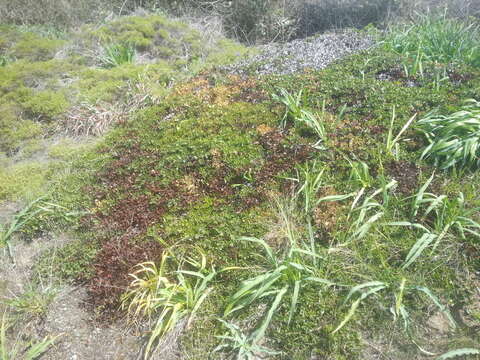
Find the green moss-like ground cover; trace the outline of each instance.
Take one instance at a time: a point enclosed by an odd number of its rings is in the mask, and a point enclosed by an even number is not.
[[[83,200],[91,215],[86,218],[88,228],[97,230],[98,252],[92,263],[90,290],[100,306],[112,306],[111,296],[106,303],[97,300],[105,293],[101,286],[109,287],[106,263],[114,270],[116,260],[135,266],[139,254],[117,251],[113,257],[110,244],[158,244],[162,249],[174,245],[179,251],[199,247],[217,268],[242,266],[251,270],[225,272],[215,283],[215,294],[205,307],[206,320],[197,322],[181,340],[186,352],[199,359],[205,358],[218,343],[221,325],[213,319],[221,314],[228,298],[242,279],[258,266],[259,247],[237,240],[241,235],[265,237],[280,249],[282,236],[270,233],[278,226],[274,200],[288,195],[299,168],[304,164],[320,164],[325,170],[323,191],[327,194],[342,194],[358,190],[361,185],[353,178],[346,158],[365,161],[373,178],[366,191],[372,191],[395,179],[398,183],[384,204],[385,216],[361,241],[349,240],[348,203],[320,205],[315,214],[315,237],[322,259],[317,270],[320,277],[351,286],[368,281],[381,281],[392,285],[392,291],[368,300],[343,330],[333,336],[332,332],[349,308],[343,305],[347,291],[341,287],[326,289],[312,285],[304,287],[293,323],[287,324],[289,303],[282,305],[267,334],[269,346],[282,352],[285,359],[305,359],[313,355],[341,359],[362,358],[363,339],[377,339],[388,328],[407,358],[418,351],[398,322],[393,324],[389,308],[395,300],[394,291],[404,277],[409,285],[427,286],[447,304],[468,304],[472,290],[468,273],[477,266],[478,241],[469,237],[464,240],[455,237],[439,247],[436,253],[404,270],[400,265],[417,238],[417,230],[387,226],[385,222],[409,219],[408,199],[434,171],[430,164],[418,161],[424,141],[412,128],[407,131],[398,160],[384,149],[393,106],[396,110],[395,135],[414,113],[422,115],[434,108],[447,112],[457,109],[465,98],[478,95],[478,69],[452,69],[450,80],[437,89],[432,88],[432,79],[395,78],[383,80],[381,74],[395,72],[398,59],[377,49],[343,60],[322,71],[253,81],[228,77],[214,84],[201,77],[186,85],[181,85],[160,105],[143,110],[128,123],[112,132],[88,158],[95,159],[85,166],[89,175],[68,179],[71,193],[88,190]],[[266,96],[281,86],[293,91],[304,89],[304,105],[319,112],[325,106],[329,115],[324,117],[328,134],[324,151],[312,148],[313,134],[300,127],[277,128],[284,110]],[[461,326],[451,338],[432,342],[422,326],[432,309],[426,298],[412,293],[405,299],[415,323],[412,335],[423,345],[443,349],[459,344],[473,345],[479,338]],[[457,191],[462,190],[469,207],[480,204],[476,192],[478,176],[468,173],[436,173],[433,185],[435,192],[456,196]],[[114,284],[121,287],[128,284],[127,274],[116,273]],[[78,198],[70,198],[68,191],[62,201],[71,206],[78,204]],[[146,255],[158,258],[160,252],[149,249]],[[336,116],[344,103],[343,117]],[[252,308],[246,319],[259,310]],[[365,58],[372,59],[365,67]]]

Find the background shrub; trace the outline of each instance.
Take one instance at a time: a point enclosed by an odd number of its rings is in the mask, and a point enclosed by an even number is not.
[[[303,0],[297,1],[293,11],[293,17],[297,22],[297,26],[296,37],[302,37],[309,36],[316,33],[333,29],[346,28],[362,28],[369,24],[378,24],[382,23],[394,12],[399,8],[399,0]]]
[[[151,12],[161,12],[182,17],[195,17],[197,22],[201,18],[220,18],[225,30],[229,35],[249,43],[287,40],[293,37],[303,37],[319,32],[348,27],[360,28],[370,24],[381,25],[388,21],[396,21],[409,18],[418,13],[434,12],[447,8],[449,15],[456,17],[480,16],[480,2],[473,0],[305,0],[239,0],[235,1],[219,0],[108,0],[103,1],[85,0],[0,0],[0,23],[23,25],[41,24],[46,25],[53,25],[59,28],[71,28],[87,22],[99,23],[114,16],[130,14],[141,9]]]

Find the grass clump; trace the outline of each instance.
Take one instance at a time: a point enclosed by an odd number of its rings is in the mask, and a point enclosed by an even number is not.
[[[217,337],[222,340],[222,343],[214,349],[214,352],[222,351],[233,357],[240,359],[252,360],[260,356],[272,356],[280,354],[258,344],[258,340],[254,334],[250,335],[247,335],[243,333],[239,326],[225,321],[221,319],[218,320],[227,328],[227,332],[223,335]]]
[[[134,46],[127,44],[111,44],[104,47],[104,55],[100,59],[100,60],[104,67],[109,68],[118,66],[124,64],[130,64],[134,62],[136,52]]]
[[[50,304],[53,300],[57,292],[55,288],[48,286],[47,287],[30,284],[22,294],[13,296],[12,298],[0,301],[9,307],[12,313],[14,313],[16,317],[19,317],[23,320],[36,319],[44,317]]]
[[[469,23],[460,21],[443,16],[430,16],[417,16],[415,23],[402,29],[394,28],[385,41],[386,48],[403,56],[419,66],[422,61],[437,63],[445,65],[454,64],[465,64],[476,67],[480,67],[480,30],[477,24],[473,21]]]
[[[5,55],[0,55],[0,67],[4,67],[5,66],[9,63],[11,62],[11,58],[9,56]]]
[[[394,292],[395,304],[391,307],[394,320],[402,319],[405,330],[408,334],[410,325],[410,316],[408,311],[403,302],[405,297],[410,296],[410,293],[415,292],[419,292],[424,294],[445,314],[453,328],[457,326],[455,321],[449,311],[431,291],[431,290],[423,286],[411,285],[407,285],[407,279],[403,277],[397,288],[393,287],[392,290],[392,285],[379,281],[372,281],[360,284],[353,287],[352,288],[346,297],[344,303],[347,303],[353,296],[358,295],[355,301],[353,301],[347,314],[338,326],[333,330],[333,334],[337,332],[341,329],[351,320],[360,304],[369,297],[388,290]]]
[[[404,269],[410,266],[428,247],[432,246],[432,253],[436,249],[441,241],[447,237],[458,237],[465,240],[467,235],[473,237],[480,238],[480,224],[473,219],[480,209],[477,207],[468,207],[465,201],[464,195],[461,191],[456,199],[451,199],[446,195],[437,195],[426,192],[433,179],[434,175],[432,175],[416,194],[412,196],[411,213],[411,218],[419,221],[414,223],[408,221],[392,223],[391,225],[412,227],[421,230],[422,234],[421,236],[410,250],[402,266]],[[424,210],[423,216],[419,217],[419,210]]]
[[[429,144],[422,153],[422,158],[432,160],[434,164],[442,169],[471,167],[469,168],[478,168],[480,164],[480,102],[474,100],[470,100],[465,107],[461,110],[449,115],[439,115],[434,112],[429,114],[417,123],[417,127],[425,136]]]
[[[166,334],[179,326],[188,328],[194,317],[212,289],[210,284],[217,272],[213,269],[207,269],[207,262],[203,253],[199,261],[191,257],[179,262],[178,269],[175,273],[175,281],[169,280],[167,276],[167,262],[170,257],[168,253],[164,253],[159,268],[152,262],[139,264],[136,271],[131,274],[134,279],[130,285],[130,289],[123,297],[123,305],[127,307],[129,312],[136,321],[138,317],[147,317],[154,324],[145,351],[145,359],[149,358],[150,354],[158,349],[160,339]]]

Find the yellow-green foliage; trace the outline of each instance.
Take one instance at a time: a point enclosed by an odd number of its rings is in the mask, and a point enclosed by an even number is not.
[[[46,90],[47,91],[42,91],[32,95],[23,105],[26,110],[32,114],[34,118],[41,120],[51,120],[55,117],[61,114],[67,110],[69,106],[69,104],[65,96],[62,92],[57,92]]]
[[[246,48],[246,47],[238,43],[228,39],[220,39],[217,43],[213,51],[207,56],[206,60],[207,64],[216,65],[222,65],[230,63],[236,60],[240,57],[243,57],[250,53],[254,51],[254,50]]]
[[[53,159],[58,160],[69,160],[75,156],[76,154],[81,153],[85,151],[91,147],[95,143],[91,142],[87,143],[83,142],[77,142],[71,139],[64,139],[59,142],[52,145],[48,148],[48,156]]]
[[[43,61],[52,59],[56,53],[64,43],[64,41],[43,38],[33,33],[24,33],[20,41],[10,48],[9,52],[12,57],[19,59],[25,59],[33,61]]]
[[[143,55],[157,59],[162,59],[174,64],[180,69],[192,62],[199,62],[204,65],[224,64],[246,54],[246,48],[232,41],[220,38],[215,41],[204,39],[201,33],[182,22],[170,20],[161,15],[151,15],[149,16],[132,16],[120,18],[97,29],[91,29],[87,28],[83,31],[87,33],[84,39],[86,47],[95,46],[99,43],[104,45],[115,43],[132,44]]]
[[[20,118],[13,106],[9,105],[0,105],[0,150],[9,153],[16,151],[22,143],[28,140],[31,140],[41,135],[41,126],[33,121]]]
[[[10,26],[0,26],[0,54],[6,55],[14,59],[23,59],[31,61],[43,61],[52,59],[56,53],[65,43],[63,40],[46,38],[32,32],[21,32],[18,28]]]
[[[0,167],[0,203],[5,200],[15,200],[20,199],[29,201],[36,198],[42,194],[51,170],[46,165],[39,162],[26,162],[13,165],[9,167]]]
[[[167,83],[169,78],[173,76],[173,68],[163,61],[154,64],[145,66],[138,65],[126,64],[109,69],[93,68],[85,68],[78,73],[80,79],[73,86],[78,93],[80,99],[93,103],[100,101],[113,101],[126,94],[123,88],[128,81],[134,81],[142,77],[162,83]]]
[[[105,25],[98,29],[94,30],[89,33],[90,38],[104,44],[113,43],[124,43],[133,44],[139,52],[148,52],[153,56],[162,58],[173,59],[180,57],[192,57],[199,56],[202,50],[201,37],[197,31],[191,29],[185,24],[177,21],[173,21],[159,15],[146,16],[148,17],[134,16],[124,17]]]
[[[55,60],[37,62],[16,61],[4,67],[0,68],[0,97],[7,93],[15,91],[20,87],[28,87],[34,89],[47,89],[56,90],[63,87],[62,80],[68,79],[72,71],[78,67],[63,61]]]
[[[69,77],[68,73],[75,67],[64,62],[54,60],[42,62],[28,62],[21,60],[0,68],[0,110],[2,115],[0,119],[0,150],[9,153],[15,153],[22,144],[35,138],[39,138],[42,134],[44,125],[38,122],[50,122],[69,108],[70,103],[67,99],[67,90],[63,89],[62,79]]]

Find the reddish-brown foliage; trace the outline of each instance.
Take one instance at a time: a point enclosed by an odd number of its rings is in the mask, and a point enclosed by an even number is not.
[[[159,259],[161,252],[161,247],[157,242],[149,241],[143,241],[140,243],[135,243],[131,239],[134,234],[128,234],[118,239],[105,242],[97,256],[94,266],[94,277],[89,281],[88,285],[89,303],[96,307],[101,307],[104,312],[102,315],[110,315],[110,312],[118,308],[121,294],[125,291],[132,279],[128,275],[134,266],[138,264],[146,261]]]

